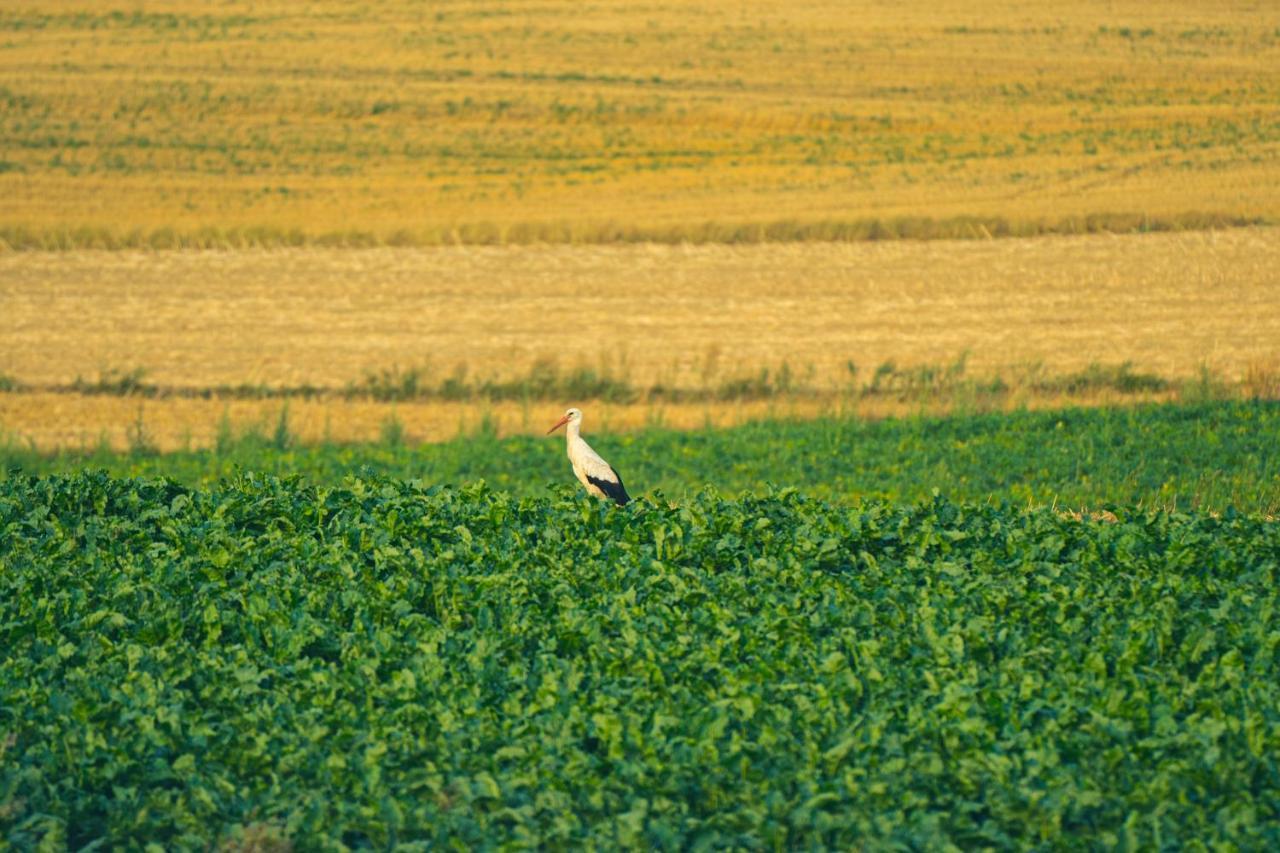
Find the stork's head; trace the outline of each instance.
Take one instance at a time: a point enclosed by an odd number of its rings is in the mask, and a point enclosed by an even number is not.
[[[582,415],[581,410],[574,408],[570,408],[564,413],[563,417],[548,430],[547,435],[553,432],[557,429],[567,424],[575,424],[581,421]]]

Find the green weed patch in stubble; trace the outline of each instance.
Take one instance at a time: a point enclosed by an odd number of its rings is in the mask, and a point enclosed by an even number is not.
[[[72,393],[91,395],[130,396],[159,396],[157,387],[145,382],[146,370],[142,368],[124,370],[116,368],[105,368],[100,371],[96,380],[86,380],[79,376],[72,382],[68,389]]]
[[[1280,748],[1280,673],[1273,647],[1280,607],[1280,526],[1257,517],[1116,511],[1106,521],[1002,504],[860,501],[839,508],[784,489],[731,500],[703,491],[674,506],[644,499],[622,511],[571,492],[521,499],[478,485],[457,489],[365,476],[329,488],[260,476],[240,476],[207,489],[93,473],[0,481],[0,834],[13,845],[149,842],[182,848],[263,841],[277,846],[571,846],[966,847],[1228,845],[1262,849],[1278,842],[1280,790],[1270,764]]]
[[[1152,373],[1136,371],[1130,361],[1115,365],[1091,364],[1081,371],[1059,376],[1045,376],[1034,370],[1028,378],[1027,385],[1035,391],[1070,395],[1112,391],[1123,394],[1160,393],[1175,387],[1173,382]],[[1223,389],[1228,383],[1222,382]]]
[[[465,369],[460,368],[442,377],[427,367],[402,369],[393,368],[367,373],[361,382],[349,384],[343,392],[346,397],[364,397],[380,401],[404,401],[434,399],[449,401],[490,400],[600,400],[608,402],[635,402],[645,393],[627,380],[615,377],[611,371],[581,367],[565,372],[549,362],[537,362],[525,376],[508,379],[470,379]]]

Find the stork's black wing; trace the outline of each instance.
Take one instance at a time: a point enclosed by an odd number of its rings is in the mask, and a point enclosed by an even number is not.
[[[620,477],[615,469],[610,468],[616,481],[611,481],[587,475],[588,481],[597,487],[610,499],[620,506],[624,506],[631,500]]]

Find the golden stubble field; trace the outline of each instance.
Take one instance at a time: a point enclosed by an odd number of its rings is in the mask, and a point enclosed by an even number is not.
[[[31,390],[0,394],[0,426],[43,447],[93,445],[102,437],[119,447],[141,415],[149,437],[163,448],[211,443],[223,415],[238,428],[255,423],[269,431],[283,401],[84,396],[64,390],[72,381],[143,370],[147,382],[178,390],[249,384],[277,388],[307,385],[338,391],[380,370],[419,368],[430,383],[459,372],[474,378],[520,378],[539,363],[611,373],[639,387],[704,388],[785,364],[810,387],[836,390],[850,381],[849,361],[864,383],[878,364],[945,365],[967,355],[967,374],[1014,376],[1037,367],[1051,375],[1131,360],[1136,368],[1170,378],[1193,376],[1204,367],[1227,380],[1280,367],[1280,229],[1257,228],[1215,232],[997,240],[732,246],[448,247],[426,249],[11,253],[0,255],[0,373]],[[302,439],[371,440],[394,411],[409,441],[446,438],[490,415],[504,432],[536,430],[572,401],[528,403],[371,402],[331,396],[288,402],[290,426]],[[658,420],[676,426],[729,423],[766,414],[815,414],[829,402],[593,405],[594,427],[629,428]],[[893,401],[877,401],[868,414],[894,411]]]
[[[1064,3],[949,0],[913,5],[885,2],[601,2],[468,0],[439,4],[412,2],[141,2],[114,9],[81,0],[4,3],[0,22],[0,238],[13,245],[47,247],[350,243],[713,241],[1000,232],[1193,226],[1206,221],[1277,220],[1280,204],[1280,6],[1275,3],[1109,0]]]

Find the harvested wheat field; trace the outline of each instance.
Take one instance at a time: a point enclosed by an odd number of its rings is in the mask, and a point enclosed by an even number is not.
[[[446,247],[427,249],[12,253],[0,256],[0,370],[12,392],[0,395],[4,427],[45,447],[107,440],[123,444],[141,416],[149,437],[163,447],[209,443],[221,417],[270,429],[283,403],[238,397],[291,392],[290,427],[308,438],[374,438],[394,410],[409,439],[443,438],[495,412],[504,429],[537,429],[561,401],[495,405],[493,400],[379,402],[354,391],[378,389],[374,377],[412,374],[427,388],[448,380],[521,382],[539,369],[588,370],[635,388],[708,392],[697,402],[620,405],[606,426],[637,426],[661,413],[675,425],[728,422],[765,413],[768,403],[744,404],[716,391],[765,370],[789,376],[795,414],[814,412],[845,388],[866,383],[888,361],[900,368],[963,364],[966,377],[1061,375],[1099,364],[1132,363],[1134,369],[1167,378],[1190,377],[1205,369],[1229,381],[1276,374],[1280,351],[1280,229],[1244,229],[1220,232],[957,241],[732,246]]]
[[[603,2],[456,0],[445,5],[395,0],[374,4],[164,0],[114,10],[82,0],[48,0],[0,8],[0,197],[0,242],[22,247],[149,247],[340,243],[724,241],[1059,230],[1199,227],[1206,222],[1274,222],[1279,214],[1280,6],[1257,2],[1086,0],[1063,4],[948,0],[915,6],[886,2]]]
[[[144,369],[148,380],[170,387],[203,388],[244,383],[335,388],[394,365],[495,376],[521,375],[539,360],[614,369],[638,382],[686,385],[789,362],[791,368],[841,382],[849,359],[866,370],[890,359],[909,364],[948,362],[967,352],[970,372],[1006,370],[1037,362],[1054,371],[1124,360],[1163,375],[1187,375],[1203,364],[1230,374],[1280,354],[1280,228],[1233,231],[968,242],[956,241],[741,246],[467,247],[428,249],[26,253],[0,254],[0,370],[27,384],[67,383],[106,370]]]

